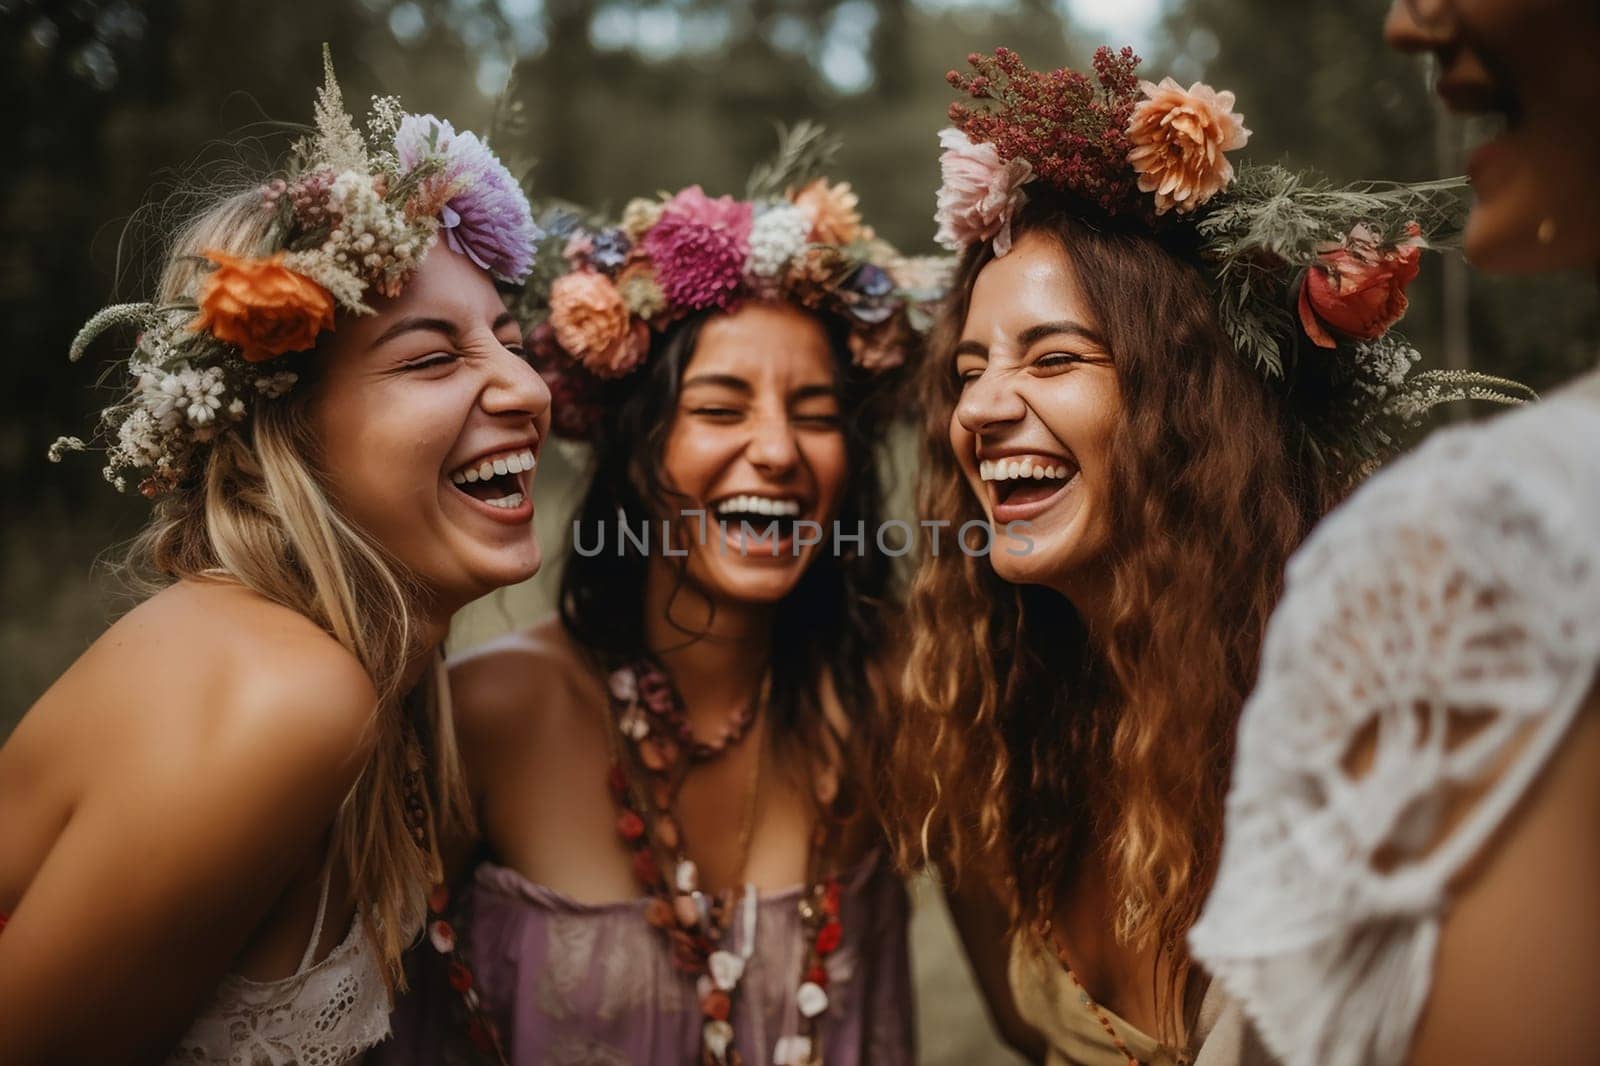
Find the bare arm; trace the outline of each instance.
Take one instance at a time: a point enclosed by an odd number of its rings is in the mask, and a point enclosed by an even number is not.
[[[1005,907],[999,898],[977,876],[967,875],[957,888],[946,888],[945,896],[956,929],[985,1001],[992,1024],[1005,1042],[1032,1063],[1044,1063],[1047,1049],[1044,1038],[1020,1017],[1011,993],[1008,974],[1009,932]]]
[[[295,872],[311,860],[365,761],[374,690],[352,658],[323,655],[288,672],[259,671],[238,686],[238,698],[204,719],[161,716],[98,771],[0,937],[0,1022],[9,1061],[33,1064],[160,1060],[203,1006]],[[171,736],[171,721],[205,722],[190,735]]]

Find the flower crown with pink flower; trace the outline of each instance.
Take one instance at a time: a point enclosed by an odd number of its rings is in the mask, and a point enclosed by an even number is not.
[[[648,356],[652,336],[693,313],[730,309],[747,300],[775,300],[838,316],[848,324],[853,364],[875,375],[901,366],[931,320],[930,305],[944,293],[954,262],[947,257],[904,257],[863,224],[852,187],[818,176],[838,147],[816,124],[804,123],[782,133],[776,160],[755,170],[743,199],[710,196],[697,184],[670,195],[631,200],[617,220],[586,218],[572,209],[557,206],[539,217],[552,239],[540,250],[520,308],[534,326],[529,342],[556,398],[555,432],[570,440],[588,439],[601,411],[597,397],[604,380],[621,378],[637,370]]]
[[[1198,82],[1186,89],[1169,77],[1156,84],[1138,79],[1134,52],[1100,47],[1093,56],[1093,78],[1074,70],[1033,71],[1011,49],[967,56],[973,73],[949,72],[946,80],[974,100],[949,107],[952,126],[940,132],[942,181],[935,214],[938,242],[955,252],[988,242],[997,258],[1012,247],[1012,224],[1034,188],[1047,188],[1089,217],[1144,229],[1200,266],[1212,281],[1222,326],[1238,350],[1270,380],[1293,374],[1299,361],[1320,354],[1339,389],[1313,430],[1313,445],[1356,470],[1393,450],[1397,426],[1415,424],[1433,406],[1460,398],[1519,403],[1533,393],[1515,381],[1463,371],[1410,371],[1421,356],[1392,328],[1408,307],[1406,288],[1419,272],[1421,250],[1448,246],[1458,237],[1465,210],[1462,178],[1418,184],[1363,183],[1340,188],[1279,166],[1235,166],[1227,154],[1246,146],[1250,133],[1234,110],[1235,96]]]
[[[259,187],[259,210],[267,217],[266,234],[255,255],[241,256],[205,249],[199,257],[208,268],[195,301],[160,305],[148,302],[113,305],[94,315],[75,338],[68,356],[76,362],[101,333],[127,325],[138,331],[124,399],[101,412],[109,481],[123,490],[129,472],[137,472],[141,492],[153,498],[175,487],[190,470],[200,448],[245,421],[253,404],[282,397],[298,379],[293,369],[271,369],[280,356],[312,349],[320,335],[335,328],[335,308],[359,315],[372,313],[367,296],[396,297],[442,234],[448,246],[504,282],[521,283],[531,268],[539,235],[524,189],[482,140],[432,115],[405,113],[395,97],[375,97],[364,136],[346,111],[326,46],[325,79],[315,104],[315,131],[295,143],[282,175]],[[51,461],[89,446],[77,437],[63,437],[51,449]]]

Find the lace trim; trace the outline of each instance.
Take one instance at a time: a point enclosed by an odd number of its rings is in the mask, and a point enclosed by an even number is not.
[[[323,960],[288,978],[263,983],[234,975],[225,979],[209,1008],[197,1019],[169,1059],[168,1064],[205,1064],[209,1066],[339,1066],[388,1037],[390,1002],[379,959],[357,916],[344,940]]]
[[[1243,713],[1221,865],[1211,897],[1190,938],[1193,953],[1241,1004],[1285,1063],[1341,1066],[1402,1061],[1428,993],[1448,882],[1480,848],[1542,770],[1588,694],[1600,653],[1600,413],[1591,400],[1569,396],[1504,417],[1489,427],[1447,431],[1371,483],[1325,522],[1291,563],[1287,593],[1268,630],[1259,685]],[[1447,827],[1441,815],[1461,799],[1472,800],[1463,819]]]

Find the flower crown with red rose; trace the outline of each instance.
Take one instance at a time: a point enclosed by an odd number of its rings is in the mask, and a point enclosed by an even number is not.
[[[904,257],[863,223],[849,183],[833,183],[817,174],[830,160],[838,144],[816,125],[804,123],[781,134],[776,160],[755,170],[743,199],[708,196],[700,186],[628,202],[619,219],[591,218],[562,205],[540,213],[539,224],[552,238],[540,251],[518,308],[533,327],[529,346],[555,397],[555,433],[568,440],[589,440],[603,410],[599,397],[605,381],[635,373],[647,358],[652,336],[695,312],[732,309],[746,300],[776,300],[835,315],[848,324],[853,364],[878,375],[902,365],[932,320],[930,305],[944,294],[954,263],[949,257]]]
[[[259,187],[259,209],[268,220],[262,248],[248,257],[205,249],[199,257],[209,268],[194,302],[117,304],[101,310],[81,329],[68,354],[76,362],[99,335],[115,327],[132,326],[138,337],[128,363],[129,386],[122,400],[101,412],[108,481],[123,490],[134,473],[142,493],[153,498],[177,487],[204,446],[245,421],[254,404],[276,400],[296,384],[296,372],[271,367],[282,355],[312,349],[320,335],[335,328],[334,310],[370,315],[367,295],[397,296],[442,234],[448,246],[505,282],[518,283],[528,274],[539,236],[524,189],[481,139],[432,115],[405,113],[394,96],[374,98],[365,136],[348,113],[325,46],[324,83],[315,102],[315,131],[295,144],[283,174]],[[81,438],[63,436],[49,450],[52,462],[89,447]]]
[[[1011,251],[1013,221],[1034,185],[1053,189],[1092,215],[1129,222],[1182,245],[1213,282],[1221,325],[1237,349],[1269,380],[1292,374],[1296,360],[1324,358],[1345,390],[1313,431],[1317,447],[1357,470],[1393,450],[1397,425],[1415,424],[1433,406],[1460,398],[1519,403],[1533,394],[1518,382],[1464,371],[1411,371],[1420,354],[1392,329],[1408,307],[1406,288],[1419,272],[1422,249],[1447,246],[1458,235],[1464,212],[1461,178],[1420,184],[1362,183],[1341,188],[1279,166],[1235,166],[1226,154],[1245,147],[1251,134],[1234,110],[1234,95],[1197,82],[1186,89],[1169,77],[1154,85],[1135,76],[1140,59],[1130,50],[1101,47],[1093,54],[1093,77],[1068,69],[1033,71],[1009,48],[967,57],[973,73],[949,72],[946,79],[975,102],[950,105],[951,127],[940,132],[942,184],[936,199],[937,241],[954,252],[988,241],[996,258]]]

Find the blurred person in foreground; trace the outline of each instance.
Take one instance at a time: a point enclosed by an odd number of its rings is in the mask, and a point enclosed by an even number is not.
[[[1287,593],[1269,628],[1260,680],[1243,717],[1220,872],[1191,946],[1258,1023],[1262,1036],[1289,1064],[1595,1063],[1600,1055],[1600,692],[1600,373],[1591,370],[1542,403],[1480,426],[1449,430],[1374,480],[1328,519],[1291,563]],[[1465,232],[1465,252],[1484,271],[1526,273],[1600,267],[1600,65],[1600,7],[1590,0],[1404,0],[1393,5],[1385,30],[1392,46],[1434,59],[1439,94],[1453,111],[1479,117],[1493,134],[1468,162],[1475,201]]]

